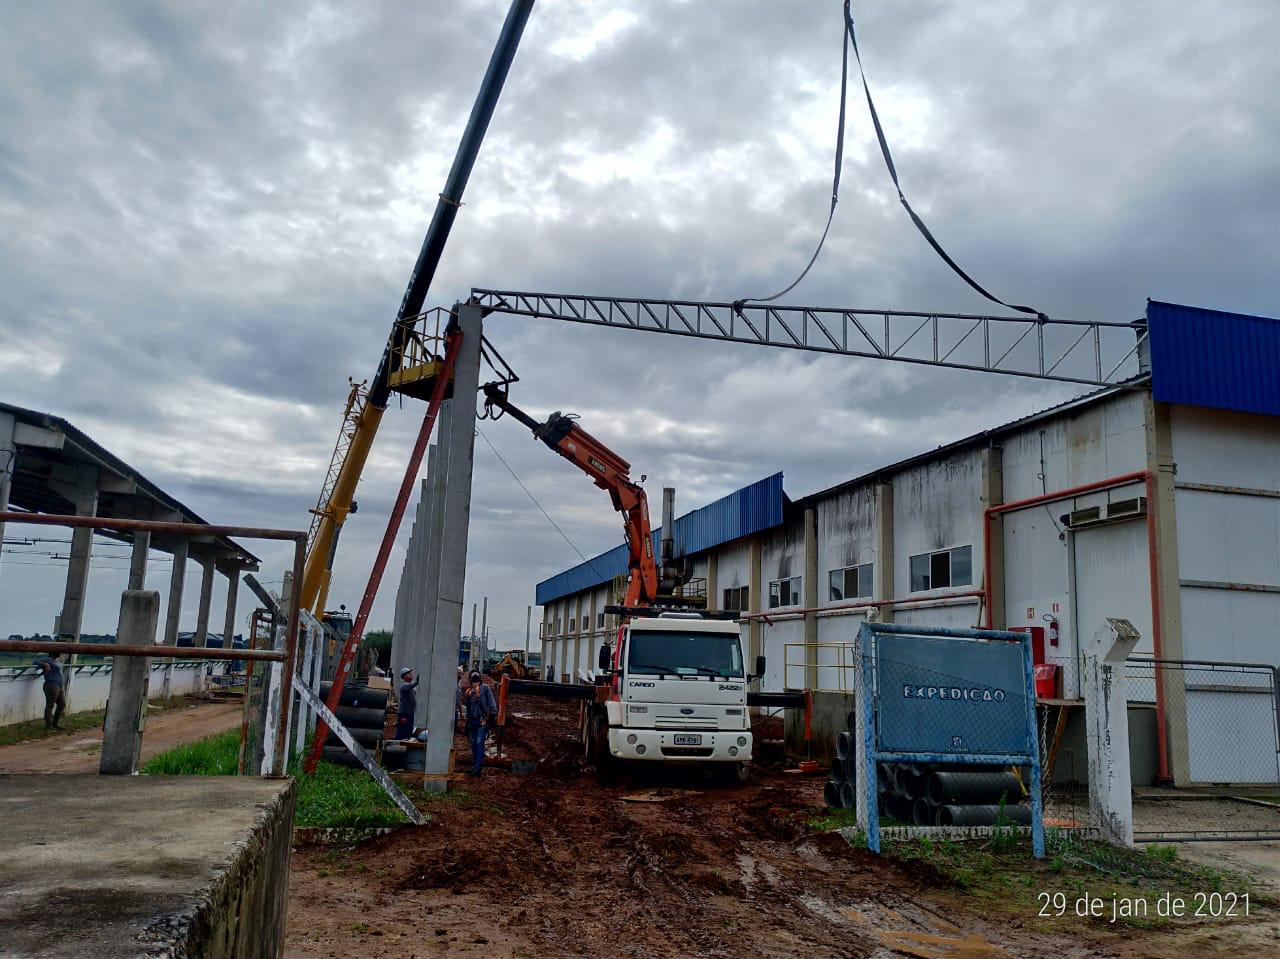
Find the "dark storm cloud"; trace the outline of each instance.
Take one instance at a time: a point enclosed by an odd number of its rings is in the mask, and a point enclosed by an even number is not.
[[[211,519],[267,525],[305,525],[336,433],[347,377],[371,374],[507,4],[471,1],[421,5],[60,3],[9,11],[0,52],[0,398],[64,414]],[[959,261],[997,292],[1062,316],[1129,320],[1148,296],[1254,312],[1277,312],[1277,10],[1272,3],[862,4],[858,24],[864,55],[907,194]],[[728,299],[785,286],[808,258],[827,207],[840,52],[839,4],[758,0],[610,4],[543,1],[536,7],[435,284],[433,302],[448,304],[476,286]],[[674,484],[686,509],[782,468],[791,494],[801,494],[1065,398],[1066,387],[494,317],[487,332],[523,377],[512,398],[539,415],[570,409],[659,486]],[[824,255],[792,302],[912,309],[987,309],[930,252],[897,205],[854,84],[841,202]],[[478,443],[468,592],[488,595],[501,641],[521,638],[533,581],[579,559],[535,509],[482,439]],[[599,491],[509,421],[481,424],[487,436],[583,552],[594,553],[618,541],[618,524]],[[421,410],[413,404],[388,416],[360,492],[361,512],[345,531],[333,596],[355,604]],[[21,609],[20,627],[45,627],[50,611]],[[390,618],[389,590],[374,622]],[[109,595],[93,610],[110,622]]]

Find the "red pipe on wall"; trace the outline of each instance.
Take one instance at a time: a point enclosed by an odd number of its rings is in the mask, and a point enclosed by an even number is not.
[[[986,627],[993,628],[993,571],[991,521],[993,516],[1140,482],[1144,482],[1147,499],[1147,528],[1151,611],[1152,617],[1153,658],[1157,660],[1155,683],[1157,724],[1158,778],[1168,780],[1167,732],[1164,695],[1158,661],[1163,658],[1158,569],[1158,552],[1154,474],[1144,470],[985,508],[983,524],[984,558],[984,602],[986,609]]]

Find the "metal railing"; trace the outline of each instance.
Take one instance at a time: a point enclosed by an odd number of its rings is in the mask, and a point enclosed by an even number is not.
[[[15,652],[62,653],[178,660],[236,660],[277,662],[281,664],[280,691],[280,720],[275,729],[275,747],[270,775],[285,774],[288,751],[288,710],[291,699],[300,621],[299,590],[293,589],[291,595],[280,649],[247,649],[91,643],[28,641],[8,641],[3,649]],[[301,583],[303,573],[307,536],[306,532],[265,528],[162,522],[133,519],[32,513],[17,511],[0,511],[0,524],[21,524],[83,528],[120,533],[144,533],[180,537],[218,537],[293,542],[293,582]]]

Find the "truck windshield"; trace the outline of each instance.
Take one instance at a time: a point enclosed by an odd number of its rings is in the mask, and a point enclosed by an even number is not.
[[[739,637],[729,635],[694,632],[637,630],[630,633],[628,670],[632,674],[655,675],[665,674],[721,676],[727,678],[744,678]]]

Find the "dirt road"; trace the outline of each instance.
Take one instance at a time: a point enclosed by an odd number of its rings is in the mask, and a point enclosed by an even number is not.
[[[1099,921],[1037,921],[1025,890],[1019,906],[1002,903],[1000,893],[958,889],[927,862],[897,862],[853,848],[838,834],[816,827],[822,810],[821,782],[763,766],[746,787],[719,786],[695,775],[603,787],[579,768],[573,707],[542,707],[539,722],[517,716],[506,743],[511,756],[541,759],[538,771],[527,777],[492,769],[479,781],[458,779],[447,798],[428,805],[433,822],[347,848],[300,846],[293,855],[286,956],[291,959],[394,955],[406,958],[470,953],[488,958],[593,955],[662,959],[691,956],[740,957],[914,956],[918,959],[1010,959],[1014,957],[1155,956],[1212,956],[1217,945],[1242,946],[1236,930],[1215,927],[1140,934]],[[1053,887],[1052,865],[1041,863],[1016,880]]]
[[[0,773],[92,773],[97,771],[102,737],[100,728],[66,735],[53,734],[36,740],[0,747]],[[200,702],[166,709],[148,717],[143,737],[142,758],[144,762],[153,756],[174,746],[218,733],[239,725],[242,709],[240,702]]]

